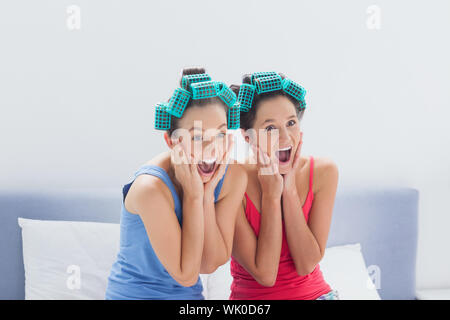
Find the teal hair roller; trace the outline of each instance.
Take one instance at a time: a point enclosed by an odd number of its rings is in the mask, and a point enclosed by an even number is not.
[[[278,76],[278,73],[274,72],[256,72],[251,75],[251,82],[254,86],[255,84],[255,80],[259,78],[270,77],[274,77]]]
[[[217,82],[218,94],[219,98],[229,107],[231,107],[236,103],[237,99],[236,95],[227,85],[222,82]]]
[[[181,88],[177,88],[169,101],[169,104],[167,112],[172,115],[178,118],[182,116],[183,112],[191,97],[191,93],[190,92],[186,90]]]
[[[204,74],[199,74],[187,75],[183,76],[182,81],[182,88],[186,90],[188,90],[190,85],[194,83],[202,82],[207,81],[211,81],[211,77],[207,74],[206,73]]]
[[[299,105],[300,110],[306,108],[306,103],[304,99],[306,92],[306,91],[303,87],[289,79],[288,80],[287,78],[283,80],[283,90],[288,94],[294,98],[299,101],[300,105],[300,107]]]
[[[200,82],[191,84],[193,99],[203,99],[217,96],[217,83],[214,81],[206,81],[204,82]]]
[[[158,103],[155,108],[155,129],[160,130],[166,130],[170,129],[171,123],[171,115],[167,112],[168,108],[168,105],[163,103]]]
[[[255,79],[254,83],[258,94],[268,92],[274,91],[283,89],[282,88],[282,79],[278,74],[274,76],[269,76],[257,78]]]
[[[240,108],[239,103],[237,103],[232,106],[228,108],[227,123],[228,121],[228,129],[239,129],[240,127]]]
[[[244,83],[240,86],[237,101],[239,102],[241,111],[246,112],[247,112],[251,109],[253,101],[255,90],[256,90],[254,86],[249,84]]]

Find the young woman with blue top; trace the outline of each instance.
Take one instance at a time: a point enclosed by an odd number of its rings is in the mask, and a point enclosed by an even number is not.
[[[168,103],[158,104],[155,113],[155,129],[164,130],[164,139],[170,150],[159,155],[147,162],[136,172],[133,180],[124,186],[120,230],[120,249],[108,279],[106,299],[204,299],[199,273],[211,273],[219,266],[227,262],[231,255],[236,214],[246,189],[247,177],[241,166],[229,164],[232,142],[231,136],[226,130],[239,127],[239,112],[235,112],[236,95],[223,83],[214,81],[200,68],[183,69],[182,80]]]

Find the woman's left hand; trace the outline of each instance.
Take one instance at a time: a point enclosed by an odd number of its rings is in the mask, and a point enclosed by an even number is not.
[[[228,165],[232,149],[234,144],[233,135],[228,133],[226,137],[227,143],[227,149],[218,163],[218,167],[216,171],[210,180],[204,186],[204,199],[208,201],[210,200],[214,201],[214,192],[219,182],[225,173],[226,167]]]
[[[284,174],[283,177],[284,186],[283,187],[283,193],[285,193],[289,191],[295,191],[297,190],[296,185],[296,173],[300,163],[300,157],[303,140],[302,141],[303,132],[301,132],[300,137],[300,138],[292,163],[291,167],[288,173]]]

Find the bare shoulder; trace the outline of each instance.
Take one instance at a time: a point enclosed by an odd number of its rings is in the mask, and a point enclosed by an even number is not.
[[[235,191],[239,192],[241,190],[245,190],[247,183],[248,178],[246,170],[242,164],[236,163],[232,163],[228,165],[228,167],[224,181],[222,196],[219,196],[219,199],[231,192]]]
[[[133,213],[138,214],[139,212],[138,208],[144,205],[152,203],[154,205],[162,204],[169,205],[172,207],[174,207],[173,201],[170,189],[168,187],[162,180],[157,177],[151,175],[145,174],[141,174],[136,178],[131,186],[126,198],[125,204],[129,212]]]
[[[238,181],[242,181],[245,182],[247,178],[247,172],[244,165],[237,163],[233,163],[228,165],[228,170],[227,170],[231,177],[232,177]]]
[[[251,177],[255,175],[257,176],[258,174],[258,169],[256,164],[244,163],[239,163],[238,165],[242,168],[247,176],[247,177]]]
[[[314,166],[313,171],[314,189],[317,191],[324,187],[333,187],[337,184],[338,180],[338,168],[335,162],[331,158],[325,157],[314,157]]]

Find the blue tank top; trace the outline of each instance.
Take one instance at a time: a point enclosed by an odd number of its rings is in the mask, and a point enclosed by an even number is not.
[[[142,174],[148,174],[160,178],[168,187],[171,191],[175,206],[175,213],[182,227],[182,205],[173,183],[167,173],[163,168],[153,165],[144,165],[136,172],[132,181],[123,187],[123,198],[120,222],[120,246],[117,258],[111,269],[105,296],[106,299],[134,300],[155,299],[161,300],[165,299],[180,300],[187,299],[191,300],[204,299],[202,283],[199,277],[195,285],[188,287],[184,287],[174,280],[156,256],[150,242],[144,225],[139,215],[128,212],[124,204],[126,195],[135,179]],[[224,175],[215,189],[215,202],[217,202],[223,183]]]

